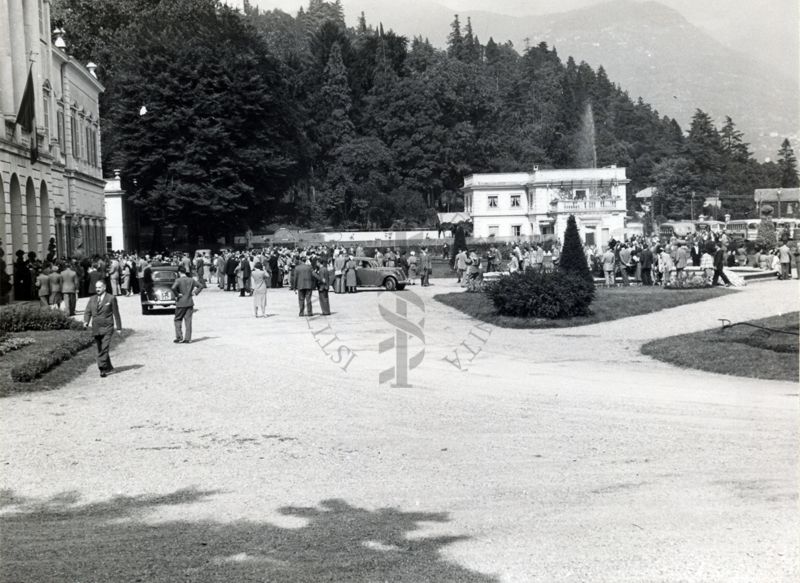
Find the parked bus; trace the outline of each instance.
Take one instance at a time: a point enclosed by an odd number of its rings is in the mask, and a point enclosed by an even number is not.
[[[660,225],[659,234],[663,241],[669,241],[674,236],[680,239],[682,239],[697,232],[694,222],[688,221],[668,221]]]
[[[757,237],[761,219],[743,219],[741,220],[731,220],[726,225],[726,229],[729,236],[733,238],[746,240],[747,241],[755,241]]]
[[[697,232],[702,233],[708,231],[714,234],[719,235],[726,226],[726,225],[723,221],[711,220],[705,221],[695,221],[694,224]]]
[[[800,220],[791,218],[783,218],[781,219],[774,219],[776,227],[776,232],[778,240],[780,241],[784,230],[788,233],[788,238],[792,240],[796,239],[798,228],[800,225]]]

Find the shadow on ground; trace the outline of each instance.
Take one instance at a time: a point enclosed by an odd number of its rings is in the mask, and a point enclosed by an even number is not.
[[[446,513],[405,512],[391,507],[372,511],[355,507],[342,500],[325,500],[317,507],[286,507],[278,510],[283,515],[305,519],[305,527],[283,528],[267,522],[245,521],[231,523],[179,521],[153,524],[142,522],[143,515],[157,507],[200,502],[218,492],[191,490],[180,490],[165,496],[120,497],[98,504],[80,504],[77,494],[66,493],[45,501],[27,500],[7,491],[0,493],[0,540],[3,551],[0,581],[17,583],[78,581],[85,582],[261,582],[394,582],[489,583],[497,580],[444,560],[439,553],[447,545],[469,537],[449,536],[410,539],[406,536],[419,528],[421,523],[449,521]]]

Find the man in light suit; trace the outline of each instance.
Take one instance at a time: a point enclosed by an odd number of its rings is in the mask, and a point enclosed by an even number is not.
[[[76,300],[80,282],[77,273],[73,268],[71,263],[67,263],[61,273],[62,280],[61,289],[64,300],[66,310],[69,316],[75,316]]]
[[[309,261],[305,259],[298,264],[294,269],[292,273],[292,286],[298,295],[299,309],[299,317],[305,316],[305,311],[309,316],[313,316],[312,301],[313,290],[316,286],[316,279]]]
[[[422,247],[419,259],[419,266],[422,286],[429,286],[429,280],[432,267],[432,259],[428,251],[427,247]]]
[[[175,336],[174,343],[190,343],[192,331],[192,319],[194,308],[193,298],[195,288],[199,294],[204,288],[203,285],[188,275],[188,271],[183,265],[179,269],[179,277],[172,286],[172,290],[175,294],[177,299],[176,302],[174,322],[175,330]],[[185,322],[185,335],[182,329],[182,322]]]
[[[90,298],[85,309],[84,318],[84,329],[92,323],[92,332],[94,336],[97,348],[97,363],[101,377],[106,377],[113,369],[109,355],[110,344],[116,324],[116,331],[121,333],[122,327],[116,296],[106,293],[105,282],[101,280],[96,282],[95,287],[96,295]]]

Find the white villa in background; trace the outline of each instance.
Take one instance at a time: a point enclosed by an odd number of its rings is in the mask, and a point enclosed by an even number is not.
[[[473,220],[473,236],[477,238],[492,237],[499,241],[562,239],[569,215],[574,215],[584,244],[605,245],[612,237],[618,240],[624,237],[626,209],[626,186],[629,182],[624,169],[613,166],[603,168],[539,170],[536,166],[533,173],[513,173],[475,174],[467,177],[463,187],[465,210]]]

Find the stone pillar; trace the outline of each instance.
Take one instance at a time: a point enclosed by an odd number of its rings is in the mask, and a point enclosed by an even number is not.
[[[8,19],[11,26],[9,32],[12,56],[13,98],[14,105],[13,110],[15,115],[26,84],[29,61],[29,56],[27,53],[27,45],[25,37],[25,27],[19,24],[25,22],[22,1],[24,0],[6,0],[8,7]]]
[[[12,119],[16,114],[14,77],[12,59],[11,36],[8,0],[0,0],[0,121],[7,116]],[[3,137],[5,135],[4,128],[1,128]]]
[[[75,252],[73,244],[73,234],[72,215],[68,213],[64,215],[64,219],[65,241],[64,239],[66,254],[69,256],[73,256]]]

